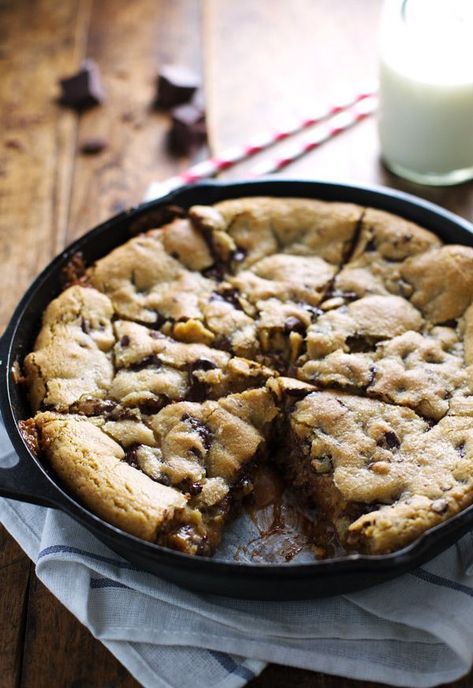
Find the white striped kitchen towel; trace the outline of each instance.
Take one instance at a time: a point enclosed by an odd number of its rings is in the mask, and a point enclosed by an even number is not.
[[[470,669],[473,659],[473,577],[473,538],[470,534],[427,565],[396,580],[362,592],[328,599],[298,602],[254,602],[192,593],[140,570],[111,552],[87,531],[59,511],[0,499],[0,520],[36,564],[37,575],[49,589],[123,664],[145,688],[238,688],[260,673],[267,661],[408,688],[435,686],[457,679]],[[10,466],[18,460],[0,424],[0,466]]]

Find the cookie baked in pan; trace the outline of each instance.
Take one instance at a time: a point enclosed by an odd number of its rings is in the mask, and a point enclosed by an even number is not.
[[[25,357],[24,368],[34,415],[26,427],[37,436],[38,447],[65,484],[95,513],[133,535],[193,554],[213,554],[227,520],[251,492],[256,466],[267,461],[278,464],[287,484],[334,523],[343,546],[356,552],[383,553],[396,550],[471,503],[471,433],[473,426],[471,397],[471,302],[473,295],[473,248],[442,244],[435,235],[408,221],[385,212],[350,204],[286,198],[245,198],[191,208],[186,216],[137,236],[99,260],[48,306],[33,351]]]

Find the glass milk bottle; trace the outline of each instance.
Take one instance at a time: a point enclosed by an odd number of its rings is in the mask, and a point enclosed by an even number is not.
[[[380,103],[378,124],[383,159],[388,168],[398,175],[419,183],[435,185],[447,185],[462,182],[473,177],[473,0],[385,0],[381,23],[380,40]]]

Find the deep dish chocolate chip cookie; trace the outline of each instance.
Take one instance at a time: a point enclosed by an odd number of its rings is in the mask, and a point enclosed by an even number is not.
[[[226,523],[252,491],[257,468],[270,461],[284,476],[286,485],[334,526],[345,549],[377,554],[394,551],[473,502],[473,248],[442,245],[438,238],[416,224],[382,211],[348,204],[296,198],[242,198],[207,206],[194,206],[166,224],[137,235],[95,263],[48,305],[33,349],[23,364],[33,415],[26,423],[30,446],[34,445],[67,487],[90,509],[111,523],[138,537],[192,554],[212,555],[217,547]]]

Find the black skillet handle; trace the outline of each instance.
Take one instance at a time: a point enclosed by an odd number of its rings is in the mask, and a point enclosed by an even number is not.
[[[33,458],[28,455],[28,451],[22,440],[14,419],[9,416],[5,398],[6,394],[5,388],[6,374],[6,351],[5,338],[0,338],[0,378],[2,382],[0,386],[0,395],[2,395],[2,407],[8,417],[4,417],[5,427],[14,446],[12,453],[17,454],[18,462],[13,466],[3,468],[0,461],[0,497],[4,497],[40,505],[53,507],[59,506],[60,500],[57,489],[37,464]]]
[[[17,464],[9,468],[4,468],[0,466],[0,497],[8,498],[43,506],[54,507],[59,506],[57,491],[32,460],[28,462],[25,458],[19,457]]]

